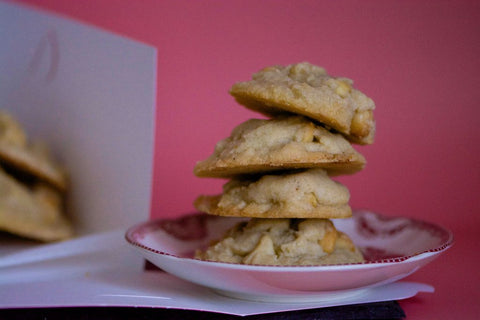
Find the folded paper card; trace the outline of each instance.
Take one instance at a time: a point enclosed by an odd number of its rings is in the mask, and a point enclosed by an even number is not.
[[[79,235],[128,226],[149,216],[151,189],[156,87],[156,48],[93,27],[40,11],[13,4],[0,3],[0,107],[9,111],[25,126],[28,133],[45,141],[68,171],[70,177],[69,210]]]

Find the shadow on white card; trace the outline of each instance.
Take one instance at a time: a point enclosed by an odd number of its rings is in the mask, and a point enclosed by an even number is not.
[[[9,110],[25,127],[29,135],[46,141],[61,163],[67,167],[70,175],[71,187],[68,210],[74,222],[79,235],[123,228],[148,218],[150,212],[152,168],[154,141],[156,82],[156,48],[80,23],[45,12],[14,4],[0,3],[0,107]]]

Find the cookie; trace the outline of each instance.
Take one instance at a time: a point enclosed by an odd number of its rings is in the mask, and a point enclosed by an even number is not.
[[[18,181],[12,176],[0,168],[0,230],[1,230],[27,238],[46,242],[67,239],[73,235],[73,229],[70,223],[63,214],[63,205],[60,193],[58,191],[43,183],[37,183],[31,186],[24,185]]]
[[[373,143],[375,132],[375,123],[373,115],[375,104],[371,99],[361,92],[353,88],[353,81],[347,78],[331,76],[322,68],[306,62],[284,66],[274,66],[265,68],[252,76],[252,80],[234,84],[230,90],[230,94],[243,106],[269,116],[276,116],[285,112],[303,115],[312,118],[345,135],[350,142],[361,144],[369,144]]]
[[[16,120],[6,112],[0,110],[0,163],[33,176],[54,186],[60,190],[64,191],[67,186],[67,179],[65,171],[54,161],[46,145],[38,141],[30,142],[24,130]]]
[[[365,158],[353,148],[349,142],[341,135],[332,133],[306,118],[298,116],[270,119],[251,119],[239,125],[234,129],[229,137],[217,143],[213,154],[205,160],[197,163],[193,173],[199,177],[214,177],[227,178],[242,174],[265,173],[270,171],[309,168],[322,168],[327,170],[330,175],[349,174],[362,170],[365,164]]]
[[[225,233],[224,237],[203,251],[198,249],[195,256],[197,259],[233,263],[259,265],[325,265],[359,263],[364,261],[362,254],[353,244],[350,238],[337,230],[331,221],[327,219],[261,219],[253,218],[248,221],[239,223]]]
[[[341,184],[330,179],[326,171],[321,169],[310,169],[300,172],[282,172],[278,174],[264,175],[257,178],[232,179],[223,186],[223,193],[219,195],[201,195],[193,202],[196,209],[210,214],[224,216],[234,216],[264,218],[346,218],[351,216],[351,209],[348,203],[350,196],[348,189]]]

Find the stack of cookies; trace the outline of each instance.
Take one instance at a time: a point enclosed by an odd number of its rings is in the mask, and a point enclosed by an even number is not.
[[[226,232],[224,237],[205,250],[198,250],[195,257],[205,260],[249,264],[274,265],[313,265],[355,263],[364,261],[362,255],[347,235],[337,230],[330,219],[348,218],[353,214],[349,205],[350,194],[346,187],[331,179],[332,176],[355,173],[363,169],[366,162],[364,157],[352,147],[351,143],[366,145],[373,143],[375,124],[373,116],[374,102],[364,94],[352,87],[353,83],[350,79],[329,76],[323,68],[305,62],[293,65],[268,67],[253,75],[252,80],[234,84],[230,92],[239,104],[265,115],[269,119],[251,119],[235,127],[229,137],[217,143],[213,155],[195,165],[194,172],[198,177],[210,177],[231,179],[224,185],[222,195],[201,195],[193,203],[198,210],[213,215],[247,218]]]
[[[0,109],[0,230],[34,240],[45,241],[53,241],[65,239],[71,237],[73,233],[72,226],[64,214],[64,199],[67,187],[67,181],[65,171],[52,158],[45,144],[38,141],[30,141],[25,131],[16,119],[5,111]]]

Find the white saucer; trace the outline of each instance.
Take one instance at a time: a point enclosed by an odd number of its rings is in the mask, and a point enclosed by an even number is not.
[[[208,287],[220,294],[246,300],[274,302],[290,302],[333,301],[345,299],[362,294],[366,289],[394,282],[406,277],[434,259],[453,244],[453,236],[451,232],[435,224],[403,217],[389,217],[366,211],[356,211],[352,218],[334,220],[336,227],[350,236],[354,242],[362,251],[367,261],[365,263],[323,266],[276,266],[248,265],[203,261],[192,258],[195,250],[222,236],[225,230],[242,219],[212,216],[201,214],[193,214],[177,219],[162,219],[150,221],[131,227],[125,235],[127,241],[148,260],[165,271],[185,280]]]

